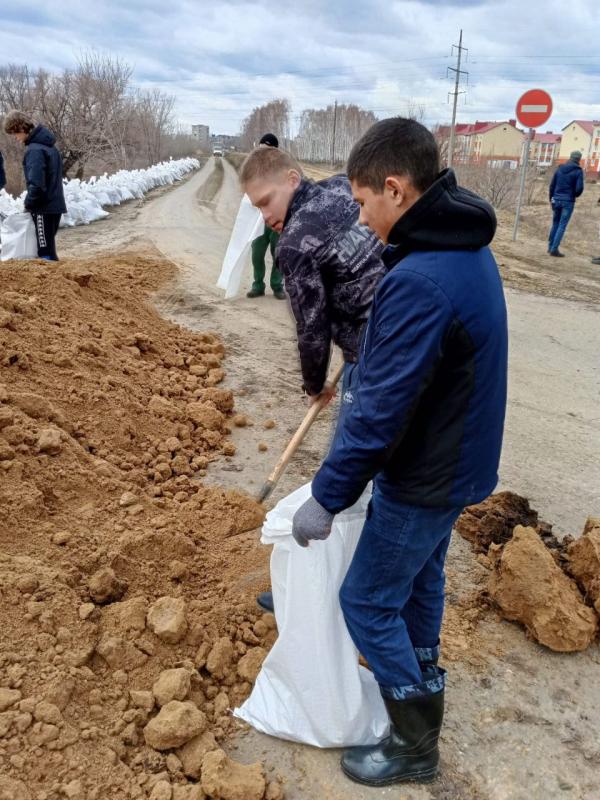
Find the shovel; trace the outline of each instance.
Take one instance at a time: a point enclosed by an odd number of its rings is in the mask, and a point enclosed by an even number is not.
[[[261,503],[265,501],[273,491],[293,456],[303,441],[309,429],[320,412],[327,403],[327,397],[323,398],[312,404],[300,425],[292,437],[267,480],[263,485],[256,497],[257,501]],[[344,365],[343,362],[336,371],[328,384],[333,387],[337,385],[343,372]]]

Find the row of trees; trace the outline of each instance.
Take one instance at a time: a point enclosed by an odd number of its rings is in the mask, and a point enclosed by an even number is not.
[[[278,137],[282,147],[289,149],[290,139],[290,102],[285,99],[275,99],[255,109],[246,117],[242,123],[240,135],[240,145],[245,152],[257,146],[262,136],[267,132],[272,133]]]
[[[335,104],[323,109],[310,109],[303,112],[300,121],[299,132],[294,142],[297,156],[304,160],[336,163],[346,161],[354,144],[377,120],[373,112],[364,110],[355,105],[341,105]]]
[[[352,146],[377,119],[374,113],[353,104],[332,104],[322,109],[306,109],[301,114],[298,133],[294,139],[290,139],[290,102],[285,99],[275,99],[253,110],[244,120],[241,127],[240,142],[242,149],[247,151],[256,146],[265,132],[274,133],[279,138],[281,145],[292,152],[299,158],[306,161],[339,163],[347,160]],[[409,115],[417,117],[420,109],[409,109]]]
[[[30,70],[27,66],[11,65],[0,67],[0,116],[12,108],[23,110],[51,129],[57,137],[57,144],[62,153],[65,176],[87,177],[91,171],[111,171],[121,168],[144,167],[168,157],[193,153],[196,148],[195,140],[176,131],[173,118],[174,97],[155,89],[144,91],[133,89],[131,84],[132,70],[128,64],[111,56],[88,53],[83,55],[75,68],[52,74],[44,69]],[[20,178],[20,149],[3,132],[0,136],[0,147],[8,158],[10,188],[17,191]]]
[[[256,146],[264,133],[271,132],[277,135],[283,146],[301,160],[313,162],[324,162],[338,165],[346,161],[353,145],[377,120],[375,114],[356,105],[334,104],[322,109],[308,109],[301,113],[297,137],[290,141],[290,102],[279,98],[254,109],[242,124],[241,141],[242,149],[249,150]],[[480,164],[456,164],[460,182],[485,198],[496,208],[513,207],[516,201],[520,171],[483,162]],[[526,177],[525,205],[529,205],[539,201],[545,190],[547,182],[532,163]],[[440,134],[447,129],[438,126],[434,131],[440,150],[440,160],[442,165],[447,162],[447,138]],[[423,123],[424,108],[412,102],[402,113]]]

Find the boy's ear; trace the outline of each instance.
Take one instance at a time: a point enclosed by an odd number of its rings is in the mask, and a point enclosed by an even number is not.
[[[394,203],[396,205],[400,206],[404,201],[407,192],[406,179],[400,176],[389,176],[385,179],[384,186],[384,190],[388,196]]]

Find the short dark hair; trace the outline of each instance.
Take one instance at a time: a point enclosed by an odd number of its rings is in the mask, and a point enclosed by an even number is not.
[[[19,110],[10,110],[6,115],[4,119],[4,129],[7,134],[24,133],[30,133],[35,126],[33,119],[26,113]]]
[[[354,146],[350,154],[347,166],[347,177],[351,180],[380,194],[383,190],[386,178],[392,175],[408,176],[417,191],[424,192],[432,185],[439,173],[439,152],[433,134],[416,120],[399,117],[395,117],[380,121],[372,126]]]

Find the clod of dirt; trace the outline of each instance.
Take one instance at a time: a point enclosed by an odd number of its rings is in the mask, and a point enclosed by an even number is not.
[[[223,750],[217,750],[207,754],[204,758],[202,765],[201,785],[205,793],[215,800],[262,800],[266,787],[266,783],[262,764],[242,765],[229,759]]]
[[[154,785],[150,794],[149,800],[172,800],[172,787],[169,781],[161,780]]]
[[[151,747],[160,751],[180,747],[195,737],[200,735],[206,729],[207,723],[206,716],[190,701],[183,702],[171,701],[164,706],[156,716],[144,727],[144,737],[147,744]]]
[[[187,412],[189,419],[193,421],[196,425],[206,430],[213,431],[220,431],[224,423],[224,415],[210,402],[192,402],[187,407]]]
[[[284,793],[283,788],[278,781],[271,781],[267,786],[265,794],[265,800],[284,800]]]
[[[586,522],[582,536],[570,544],[567,549],[568,569],[586,595],[586,599],[593,604],[596,611],[600,614],[600,518],[589,517]]]
[[[490,596],[497,605],[505,618],[522,623],[535,640],[555,651],[568,652],[583,650],[588,647],[595,637],[599,620],[594,611],[585,605],[583,598],[575,585],[559,568],[537,533],[533,528],[517,526],[511,539],[501,551],[499,547],[489,549],[492,560],[496,559],[489,583]]]
[[[107,663],[112,669],[130,671],[143,665],[146,661],[148,656],[140,650],[132,643],[120,637],[108,634],[104,634],[96,646],[96,651]]]
[[[181,761],[184,774],[189,777],[197,780],[201,778],[202,763],[206,754],[215,750],[219,749],[216,741],[213,735],[210,731],[206,731],[198,736],[193,738],[176,752]]]
[[[160,598],[150,607],[147,617],[147,623],[149,628],[162,640],[168,643],[173,644],[177,643],[184,637],[187,630],[187,622],[185,612],[185,601],[181,598],[177,598],[165,596]]]
[[[214,676],[218,678],[223,678],[229,671],[233,660],[234,652],[233,644],[229,638],[225,637],[221,637],[216,642],[208,655],[206,663],[206,669]]]
[[[248,417],[244,414],[236,414],[232,420],[233,424],[237,427],[246,427],[248,424]]]
[[[269,419],[264,422],[264,428],[267,429],[273,429],[276,425],[275,421],[273,419]]]
[[[119,500],[119,506],[123,508],[127,508],[135,505],[138,501],[137,495],[132,492],[128,491],[122,494]]]
[[[25,783],[21,781],[5,776],[0,776],[0,800],[31,800],[31,795]]]
[[[113,569],[109,567],[103,567],[93,574],[88,582],[88,588],[91,596],[95,603],[100,604],[105,604],[120,600],[127,590],[128,585],[126,581],[120,580],[116,575]]]
[[[163,670],[153,685],[152,691],[158,705],[162,707],[172,700],[177,700],[181,701],[187,698],[190,692],[191,686],[191,675],[188,669],[182,668]]]
[[[7,688],[0,688],[0,712],[4,712],[20,700],[22,696],[20,691]]]
[[[261,441],[258,445],[258,451],[261,452],[265,452],[268,450],[268,446],[266,443],[262,442]]]
[[[487,553],[491,544],[502,545],[510,540],[517,525],[533,528],[538,528],[538,513],[531,508],[527,499],[509,491],[505,491],[493,495],[479,504],[467,507],[456,522],[455,528],[463,537],[472,543],[476,552]]]
[[[261,647],[253,647],[242,657],[238,663],[238,672],[239,676],[250,683],[254,683],[268,651]]]
[[[63,446],[62,443],[60,431],[53,428],[45,428],[40,431],[38,438],[38,448],[41,453],[46,453],[50,455],[58,455],[61,451]]]

